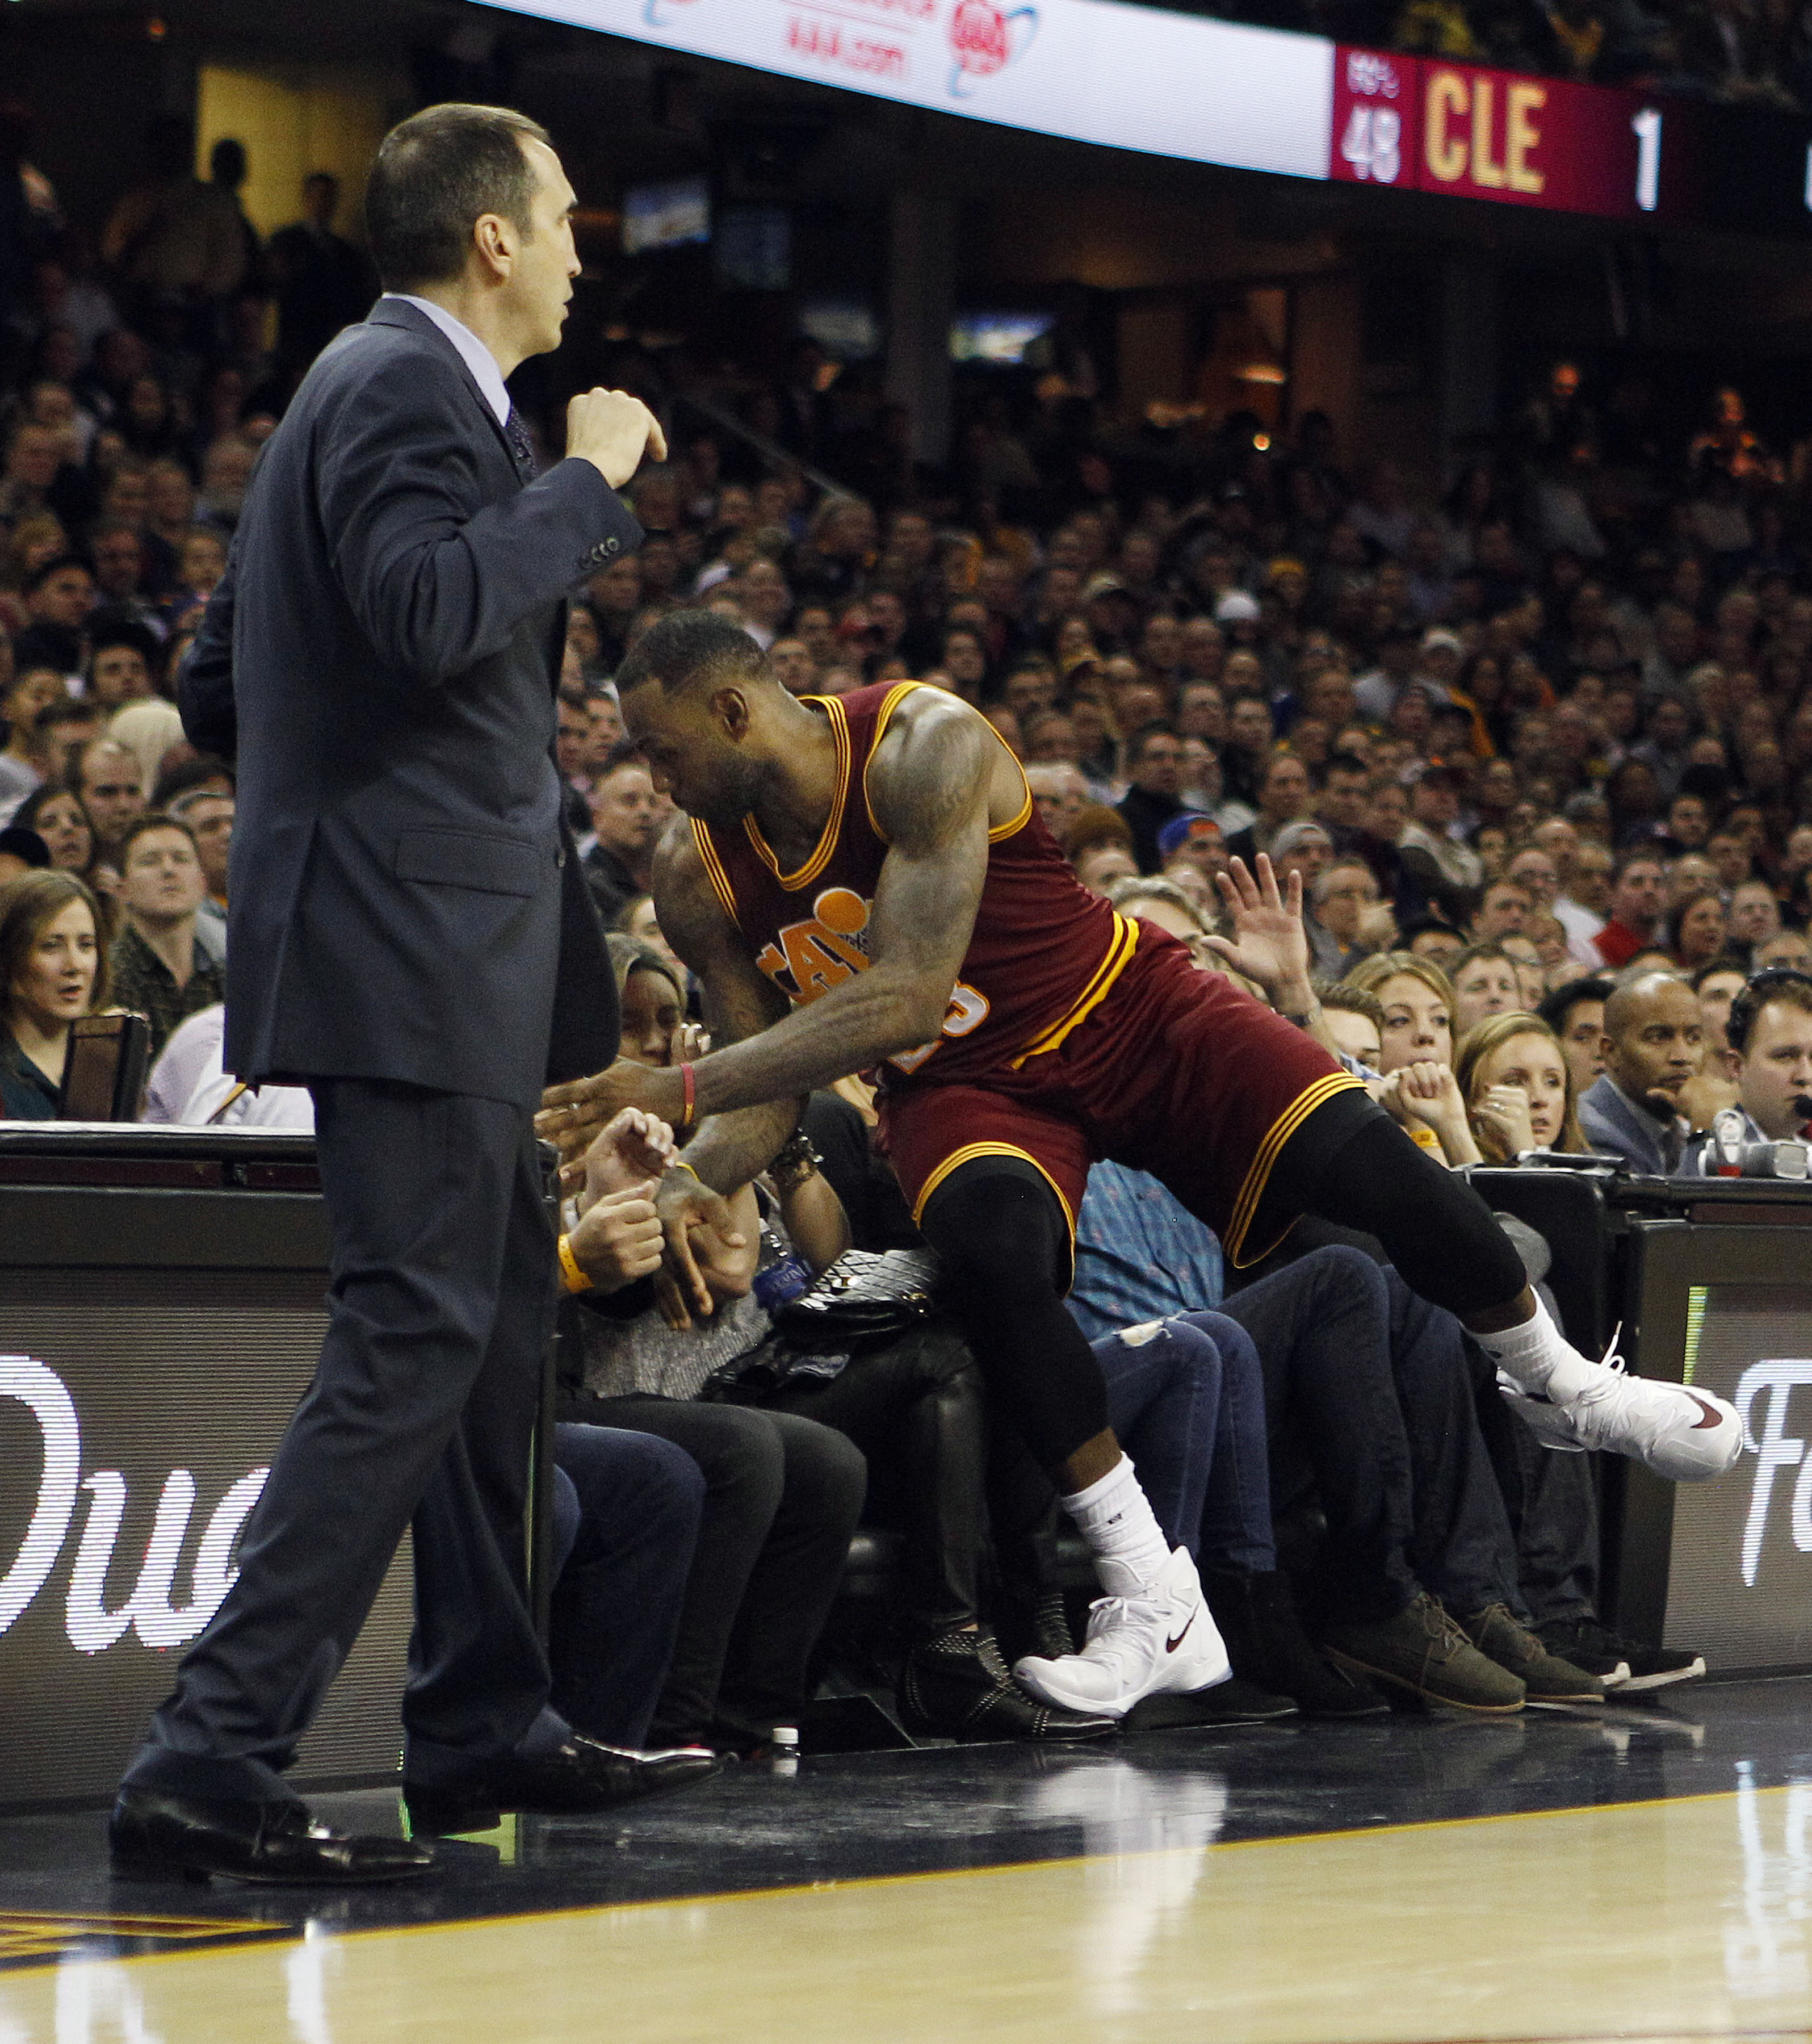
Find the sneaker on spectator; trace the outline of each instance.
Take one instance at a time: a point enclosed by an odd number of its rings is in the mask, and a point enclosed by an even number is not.
[[[1022,1684],[1046,1702],[1073,1711],[1123,1717],[1142,1697],[1161,1692],[1193,1692],[1225,1681],[1232,1673],[1226,1650],[1204,1599],[1194,1562],[1186,1549],[1178,1546],[1154,1583],[1142,1596],[1103,1597],[1091,1606],[1085,1646],[1079,1654],[1061,1658],[1026,1657],[1014,1669]]]
[[[1664,1480],[1677,1482],[1706,1481],[1722,1474],[1734,1464],[1742,1450],[1742,1425],[1733,1405],[1714,1394],[1661,1380],[1629,1376],[1614,1346],[1596,1367],[1593,1382],[1563,1403],[1529,1396],[1501,1370],[1498,1379],[1500,1393],[1549,1447],[1565,1450],[1605,1450],[1635,1458]]]
[[[1476,1712],[1500,1714],[1521,1711],[1526,1697],[1526,1684],[1477,1649],[1434,1596],[1422,1590],[1406,1608],[1388,1619],[1340,1623],[1324,1630],[1323,1648],[1338,1664],[1362,1676],[1370,1676],[1423,1699]]]
[[[1552,1652],[1536,1633],[1526,1627],[1500,1600],[1469,1616],[1461,1616],[1458,1623],[1474,1645],[1488,1658],[1523,1681],[1530,1703],[1588,1704],[1603,1701],[1607,1687],[1603,1680]]]
[[[1105,1736],[1116,1729],[1114,1716],[1051,1706],[1028,1693],[1011,1677],[992,1634],[985,1630],[952,1630],[915,1647],[908,1657],[896,1694],[903,1723],[908,1732],[975,1742],[1008,1739],[1066,1742]]]
[[[1691,1650],[1647,1645],[1615,1633],[1590,1614],[1541,1622],[1536,1629],[1545,1645],[1569,1662],[1599,1675],[1613,1697],[1649,1691],[1703,1677],[1707,1672],[1703,1656]]]

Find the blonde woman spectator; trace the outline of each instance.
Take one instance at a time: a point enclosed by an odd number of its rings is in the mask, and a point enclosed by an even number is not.
[[[1526,1152],[1544,1149],[1577,1153],[1587,1148],[1577,1124],[1571,1073],[1563,1046],[1548,1024],[1534,1014],[1511,1010],[1488,1016],[1465,1035],[1456,1054],[1455,1075],[1465,1101],[1470,1127],[1486,1162],[1511,1163]]]
[[[1347,986],[1376,995],[1384,1014],[1380,1042],[1381,1081],[1374,1095],[1418,1142],[1455,1167],[1482,1161],[1465,1117],[1465,1104],[1451,1070],[1454,1000],[1452,985],[1438,967],[1408,953],[1393,951],[1364,960],[1349,974]]]

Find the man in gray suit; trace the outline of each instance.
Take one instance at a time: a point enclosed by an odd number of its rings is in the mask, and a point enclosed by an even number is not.
[[[1580,1098],[1578,1110],[1582,1133],[1594,1151],[1616,1157],[1632,1172],[1664,1176],[1678,1173],[1689,1128],[1677,1105],[1683,1089],[1702,1069],[1704,1026],[1698,997],[1684,982],[1664,971],[1642,974],[1610,995],[1604,1014],[1606,1070]]]
[[[569,407],[566,457],[539,478],[503,380],[524,358],[557,347],[574,275],[571,190],[543,130],[504,110],[444,105],[401,123],[381,147],[367,196],[371,243],[387,294],[319,357],[259,465],[232,554],[183,679],[185,722],[198,743],[238,751],[225,1062],[243,1079],[306,1084],[314,1099],[321,1180],[334,1231],[329,1325],[320,1363],[245,1531],[238,1581],[188,1655],[122,1785],[111,1829],[115,1866],[127,1873],[344,1882],[412,1877],[432,1864],[419,1842],[337,1836],[316,1825],[280,1775],[358,1634],[405,1528],[414,1523],[417,1620],[405,1715],[405,1785],[417,1830],[466,1829],[500,1808],[593,1810],[711,1769],[711,1756],[623,1754],[580,1737],[547,1707],[548,1671],[525,1599],[522,1517],[554,1264],[531,1122],[544,1082],[599,1068],[615,1055],[616,1012],[597,922],[562,828],[552,744],[566,590],[640,539],[616,490],[666,446],[653,416],[630,396],[593,390]]]

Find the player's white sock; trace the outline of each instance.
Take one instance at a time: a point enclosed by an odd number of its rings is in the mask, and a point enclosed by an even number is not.
[[[1060,1503],[1092,1550],[1101,1586],[1111,1596],[1136,1596],[1154,1584],[1170,1560],[1171,1549],[1138,1481],[1131,1461],[1123,1454],[1120,1461],[1104,1477],[1077,1493],[1061,1496]]]
[[[1538,1297],[1534,1316],[1521,1324],[1500,1331],[1475,1334],[1475,1337],[1503,1374],[1509,1377],[1528,1396],[1545,1397],[1563,1405],[1601,1377],[1602,1371],[1569,1345]]]

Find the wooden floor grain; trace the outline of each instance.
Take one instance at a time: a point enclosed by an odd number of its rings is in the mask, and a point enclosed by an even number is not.
[[[1812,1784],[1675,1800],[1223,1845],[1207,1813],[1150,1835],[1144,1849],[1038,1865],[339,1935],[314,1927],[301,1941],[121,1960],[82,1960],[0,1976],[2,2044],[1391,2044],[1467,2039],[1783,2039],[1812,2034]]]

